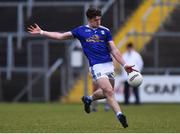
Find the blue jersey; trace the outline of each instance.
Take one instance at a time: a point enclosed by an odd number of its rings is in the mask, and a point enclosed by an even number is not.
[[[108,46],[108,42],[112,40],[112,36],[109,30],[106,28],[102,26],[99,27],[94,29],[89,27],[88,25],[84,26],[80,26],[76,28],[71,31],[74,37],[78,39],[80,41],[84,52],[89,61],[90,66],[92,66],[96,64],[101,63],[111,62],[112,60],[110,53],[109,47]]]

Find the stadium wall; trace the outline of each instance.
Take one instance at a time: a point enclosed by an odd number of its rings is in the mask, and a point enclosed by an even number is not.
[[[139,88],[140,101],[143,103],[180,103],[180,81],[179,76],[175,75],[144,75],[143,78],[143,82],[141,86]],[[119,102],[123,102],[124,101],[123,90],[123,86],[121,77],[118,75],[116,77],[115,94],[116,98]],[[132,93],[130,93],[130,102],[134,102],[134,98],[135,99]]]

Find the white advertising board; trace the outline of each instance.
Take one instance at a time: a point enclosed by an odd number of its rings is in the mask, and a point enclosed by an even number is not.
[[[172,103],[176,102],[180,103],[180,76],[164,75],[143,75],[143,82],[141,86],[139,88],[140,101],[143,103],[143,102],[154,103]],[[123,90],[124,90],[121,78],[122,77],[118,76],[116,78],[115,92],[115,96],[116,98],[119,102],[123,102],[124,101]],[[130,100],[130,102],[134,102],[134,96],[131,91]]]

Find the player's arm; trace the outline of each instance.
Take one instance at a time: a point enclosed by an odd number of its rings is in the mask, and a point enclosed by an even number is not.
[[[116,60],[117,62],[123,66],[127,73],[129,73],[133,71],[135,69],[131,68],[135,65],[127,65],[124,60],[121,53],[119,51],[115,45],[113,41],[112,41],[107,42],[109,43],[110,49],[112,55]]]
[[[42,30],[37,24],[33,24],[35,25],[32,25],[27,28],[29,33],[34,34],[41,34],[41,35],[49,37],[55,39],[64,40],[73,38],[73,36],[71,32],[66,32],[62,33],[58,32],[51,32]]]

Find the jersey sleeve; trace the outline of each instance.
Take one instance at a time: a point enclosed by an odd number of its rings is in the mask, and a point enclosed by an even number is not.
[[[106,33],[106,40],[107,42],[112,41],[112,36],[110,31],[108,30]]]
[[[71,31],[72,35],[73,33],[74,38],[79,38],[79,27],[77,27],[72,30]]]

